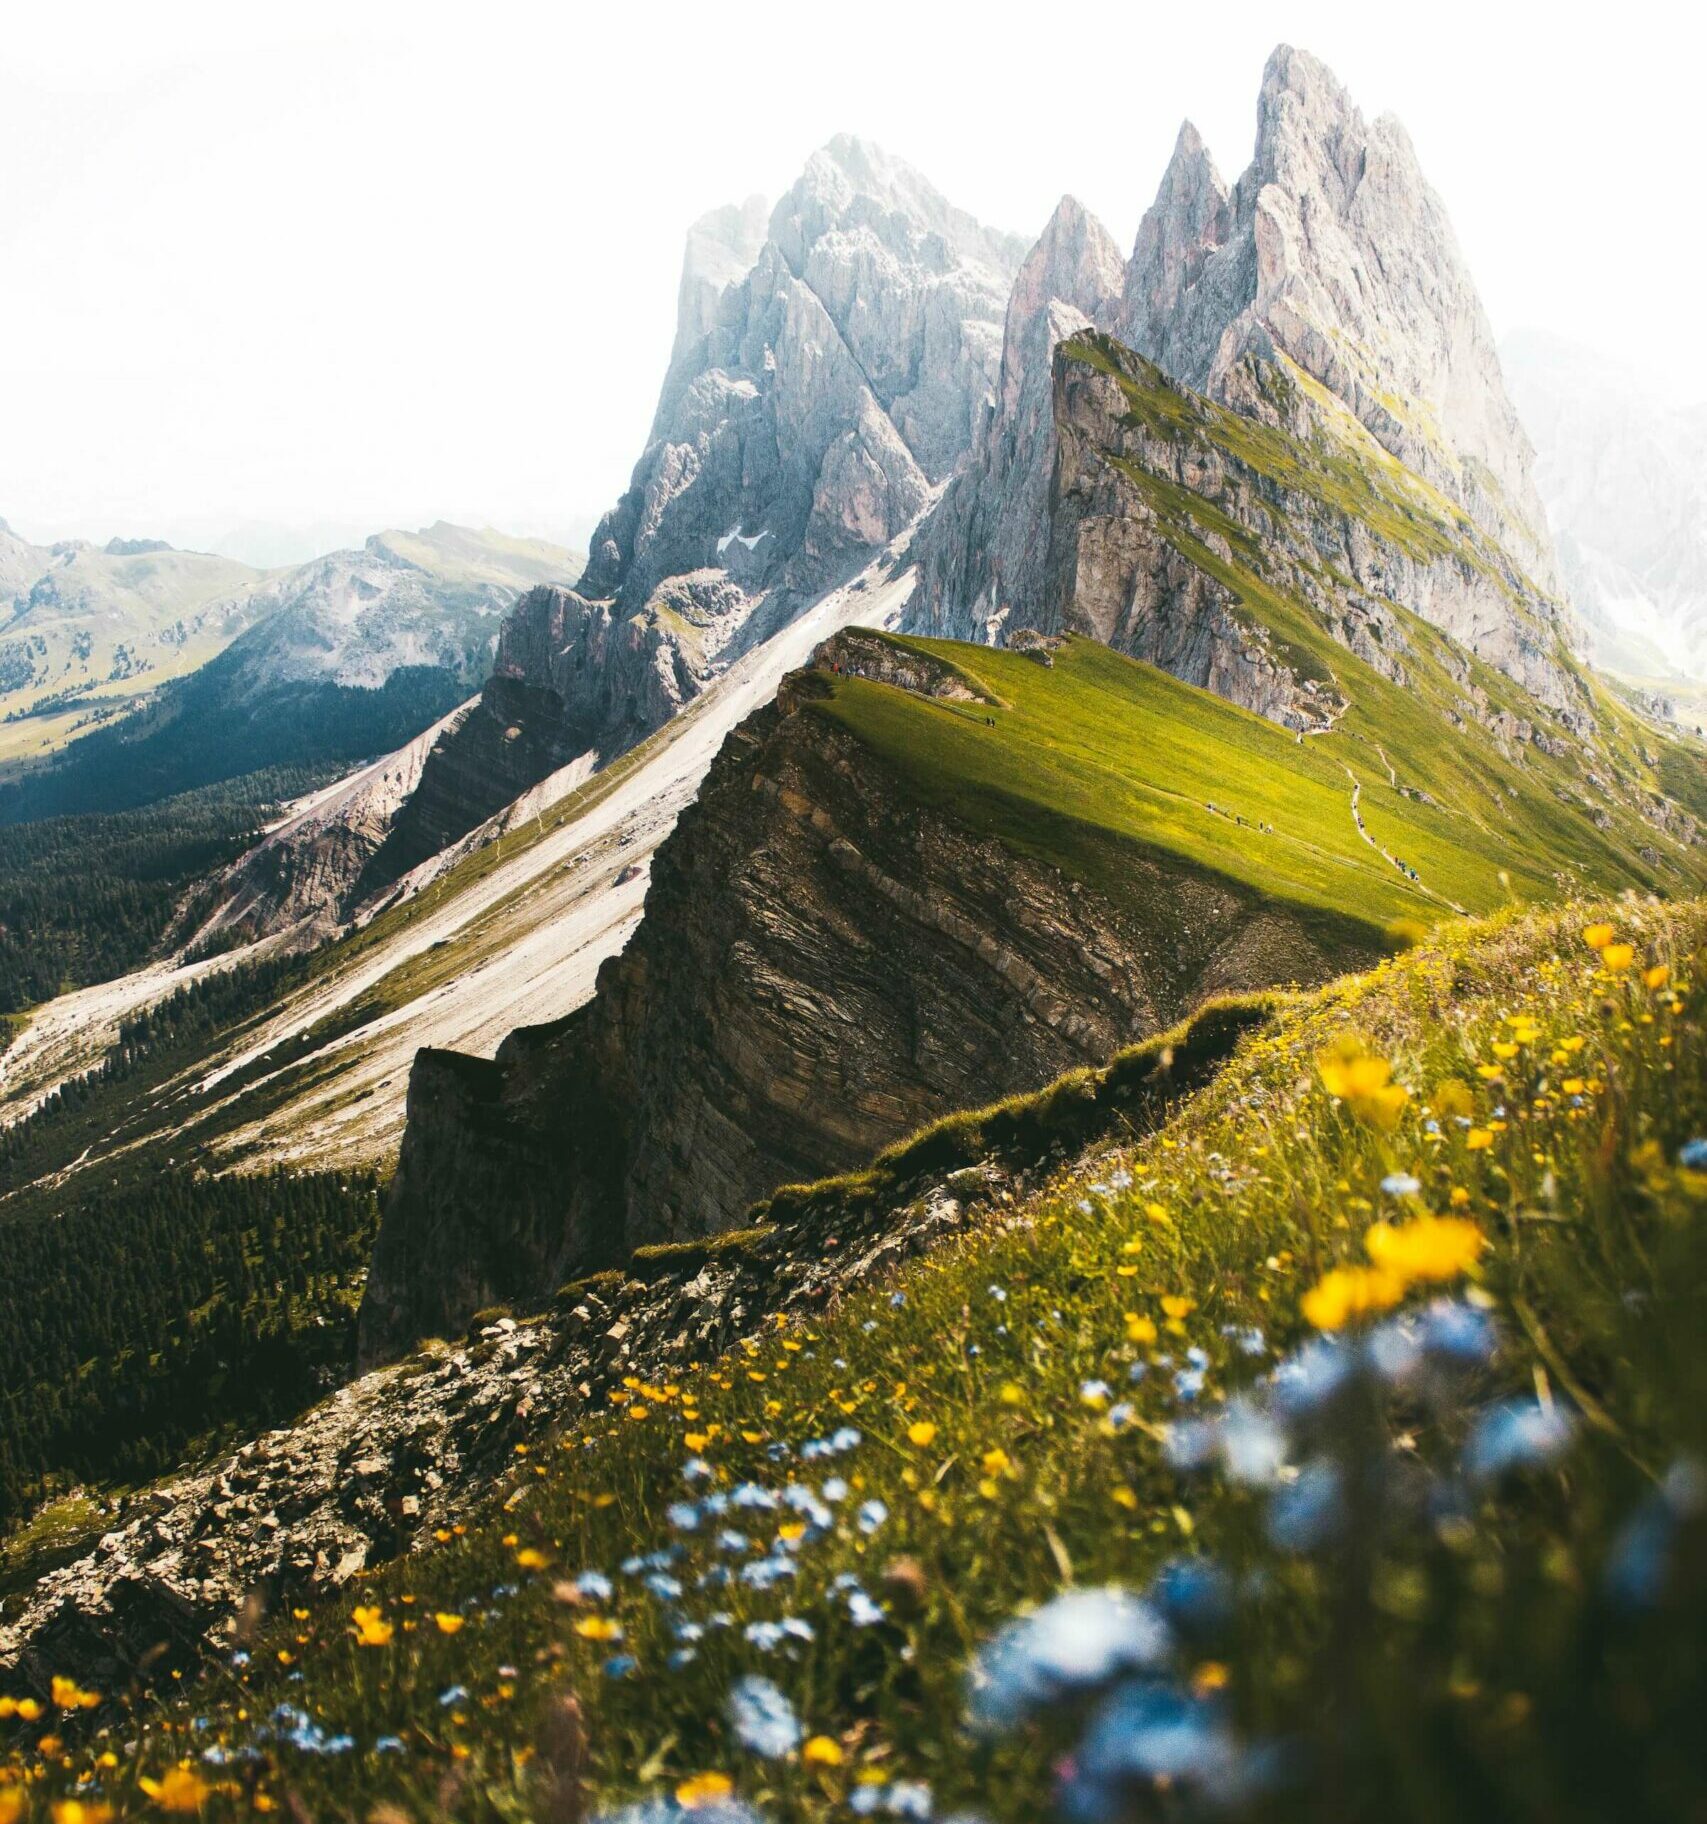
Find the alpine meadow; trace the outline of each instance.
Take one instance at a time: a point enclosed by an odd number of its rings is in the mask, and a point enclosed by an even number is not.
[[[705,22],[590,17],[578,76],[556,19],[517,62],[510,19],[429,10],[383,38],[374,17],[162,16],[147,43],[108,5],[78,43],[44,20],[0,66],[40,144],[19,169],[13,344],[60,361],[27,261],[85,207],[116,247],[140,248],[133,196],[178,249],[121,296],[60,281],[87,388],[14,376],[0,558],[0,1824],[252,1818],[379,1824],[1201,1824],[1701,1824],[1707,1773],[1707,407],[1569,339],[1599,281],[1519,255],[1526,183],[1485,160],[1462,243],[1408,133],[1302,48],[1227,73],[1252,21],[1033,20],[1013,147],[990,145],[980,193],[1024,220],[1036,168],[1106,160],[1098,108],[1062,109],[1068,67],[1133,68],[1127,153],[1151,144],[1156,95],[1257,91],[1254,151],[1231,183],[1188,121],[1126,240],[1070,194],[1025,234],[987,225],[874,140],[838,132],[800,163],[799,112],[869,104],[897,141],[983,156],[994,20],[955,68],[934,16],[771,27],[751,0],[718,21],[718,85],[692,70]],[[793,181],[690,221],[667,349],[637,288],[701,186],[747,155]],[[1497,133],[1578,161],[1586,119],[1512,65]],[[563,481],[643,418],[651,423],[616,501],[596,520]],[[1406,33],[1331,7],[1360,68],[1405,73]],[[1636,108],[1635,45],[1658,43],[1638,17],[1608,36],[1605,105]],[[1400,86],[1442,146],[1460,123],[1423,52]],[[172,304],[206,287],[254,322],[202,334]],[[1657,307],[1686,311],[1688,249],[1655,247]],[[135,405],[189,358],[202,378],[157,421]],[[1558,300],[1557,326],[1494,335],[1516,297]],[[1462,55],[1508,70],[1502,27],[1465,22]],[[268,112],[306,54],[327,91]],[[337,111],[361,71],[377,72],[368,122]],[[555,170],[534,158],[556,83]]]

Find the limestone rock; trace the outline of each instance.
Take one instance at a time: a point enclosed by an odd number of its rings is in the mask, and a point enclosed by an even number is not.
[[[1263,72],[1254,161],[1231,189],[1225,188],[1193,127],[1183,129],[1157,197],[1140,228],[1127,276],[1121,338],[1186,385],[1217,398],[1246,355],[1286,355],[1340,398],[1386,449],[1457,501],[1546,588],[1556,581],[1546,522],[1531,476],[1533,453],[1505,390],[1494,340],[1443,205],[1425,180],[1404,127],[1389,116],[1368,124],[1328,69],[1308,53],[1281,45]]]

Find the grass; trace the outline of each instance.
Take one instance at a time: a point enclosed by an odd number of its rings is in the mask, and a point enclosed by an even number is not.
[[[1194,1680],[1229,1695],[1242,1724],[1319,1744],[1355,1723],[1370,1751],[1339,1796],[1314,1782],[1278,1795],[1263,1816],[1583,1818],[1691,1816],[1701,1790],[1685,1722],[1703,1687],[1691,1627],[1657,1620],[1626,1640],[1600,1608],[1600,1565],[1623,1514],[1679,1448],[1707,1445],[1707,1358],[1700,1349],[1705,1181],[1676,1164],[1681,1144],[1707,1130],[1707,1039],[1696,997],[1707,959],[1707,904],[1628,901],[1608,912],[1633,955],[1587,949],[1579,929],[1600,907],[1447,925],[1417,950],[1282,1006],[1154,1131],[1074,1153],[1037,1193],[818,1317],[766,1324],[725,1356],[655,1383],[644,1372],[534,1446],[482,1518],[332,1599],[269,1623],[238,1658],[156,1705],[104,1699],[86,1738],[42,1752],[24,1730],[14,1764],[28,1806],[71,1791],[132,1817],[159,1811],[140,1786],[184,1759],[205,1809],[468,1820],[560,1815],[564,1784],[583,1781],[593,1805],[720,1775],[774,1816],[831,1818],[862,1783],[929,1782],[940,1813],[968,1803],[993,1820],[1046,1814],[1058,1741],[1032,1727],[978,1744],[961,1730],[966,1665],[1004,1618],[1069,1586],[1139,1585],[1181,1552],[1251,1563],[1266,1579],[1252,1631],[1195,1660]],[[1249,1490],[1185,1473],[1169,1456],[1170,1427],[1218,1402],[1305,1337],[1302,1295],[1335,1264],[1360,1258],[1367,1226],[1427,1206],[1473,1220],[1489,1243],[1473,1288],[1506,1337],[1489,1392],[1540,1385],[1583,1416],[1570,1464],[1490,1494],[1440,1541],[1395,1540],[1375,1572],[1355,1679],[1334,1678],[1337,1607],[1317,1565],[1263,1547]],[[761,1759],[734,1741],[723,1707],[733,1679],[751,1671],[777,1680],[820,1745],[814,1761]],[[682,1499],[833,1477],[829,1520],[766,1548],[788,1515],[743,1510],[682,1533],[665,1510]],[[1318,1060],[1352,1033],[1408,1093],[1377,1123],[1329,1095]],[[767,1552],[798,1566],[782,1585],[700,1584],[702,1574]],[[1404,1447],[1426,1461],[1451,1451],[1460,1415],[1412,1411]],[[286,1746],[265,1721],[281,1702],[304,1714],[306,1746]],[[618,1566],[657,1548],[681,1595]],[[862,1439],[814,1466],[800,1448],[846,1426]],[[869,1627],[849,1614],[848,1578],[883,1611]],[[1189,1349],[1202,1350],[1203,1391],[1188,1398],[1180,1375]],[[793,1616],[811,1631],[776,1641],[747,1627]],[[715,1529],[735,1525],[753,1552],[721,1552]],[[613,1578],[613,1595],[566,1582],[595,1569]],[[1414,1175],[1417,1192],[1382,1188],[1395,1172]],[[800,1208],[799,1248],[821,1245]]]
[[[1700,852],[1656,833],[1647,813],[1659,791],[1686,802],[1701,795],[1699,750],[1647,726],[1560,646],[1536,586],[1458,508],[1392,458],[1312,380],[1288,364],[1262,371],[1269,388],[1308,392],[1321,430],[1308,442],[1173,386],[1158,370],[1108,338],[1087,334],[1063,344],[1062,356],[1112,378],[1120,389],[1130,425],[1172,452],[1185,446],[1204,475],[1227,474],[1270,523],[1262,532],[1142,458],[1144,443],[1106,453],[1110,467],[1151,513],[1160,536],[1221,586],[1249,634],[1302,678],[1330,681],[1349,706],[1322,744],[1362,782],[1364,820],[1384,848],[1409,862],[1439,895],[1474,912],[1492,904],[1488,882],[1504,869],[1521,898],[1538,900],[1627,882],[1668,891],[1691,890],[1707,879]],[[1300,507],[1331,522],[1350,520],[1412,559],[1492,585],[1532,639],[1554,642],[1556,668],[1596,727],[1586,742],[1504,675],[1396,601],[1384,602],[1402,637],[1397,679],[1363,660],[1335,638],[1335,618],[1369,593],[1326,567],[1290,526]],[[1488,726],[1495,712],[1541,729],[1552,747],[1503,745]],[[1410,793],[1395,790],[1387,763]]]
[[[830,715],[874,748],[921,801],[1084,879],[1110,883],[1139,855],[1162,856],[1294,909],[1322,938],[1367,942],[1399,920],[1432,923],[1456,906],[1484,914],[1510,898],[1557,898],[1560,880],[1605,889],[1655,884],[1655,870],[1496,755],[1479,755],[1426,707],[1370,670],[1316,629],[1358,705],[1333,734],[1299,740],[1291,732],[1088,639],[1068,638],[1049,669],[1006,650],[894,637],[894,644],[951,663],[997,704],[991,711],[924,699],[856,677],[831,676],[813,712]],[[1417,867],[1422,884],[1413,884],[1359,837],[1351,814],[1348,769],[1362,783],[1363,818],[1385,847]],[[1395,790],[1377,748],[1386,753],[1402,783],[1429,791],[1433,804]],[[1510,794],[1490,799],[1490,778]]]

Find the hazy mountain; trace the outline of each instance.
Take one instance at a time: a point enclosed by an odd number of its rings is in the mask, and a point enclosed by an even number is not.
[[[1597,663],[1628,675],[1662,684],[1669,679],[1707,682],[1707,405],[1678,406],[1654,394],[1637,376],[1612,359],[1533,329],[1508,337],[1501,352],[1515,397],[1538,450],[1537,482],[1553,525],[1571,599],[1584,620]]]

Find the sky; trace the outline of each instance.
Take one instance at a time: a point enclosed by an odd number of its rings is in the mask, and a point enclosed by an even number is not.
[[[812,149],[839,130],[873,137],[987,222],[1031,234],[1070,190],[1129,245],[1184,117],[1196,121],[1228,179],[1249,159],[1261,65],[1277,41],[1306,46],[1334,68],[1367,114],[1397,113],[1451,214],[1497,332],[1536,325],[1634,362],[1683,398],[1707,394],[1692,348],[1707,255],[1692,196],[1705,26],[1657,4],[1548,12],[1481,4],[1111,5],[762,4],[434,5],[59,0],[10,11],[0,59],[0,516],[29,538],[151,536],[281,562],[386,526],[446,518],[573,540],[617,497],[642,446],[671,339],[683,233],[695,216],[724,201],[784,191]]]

